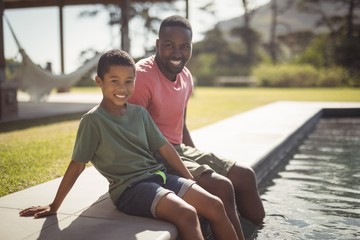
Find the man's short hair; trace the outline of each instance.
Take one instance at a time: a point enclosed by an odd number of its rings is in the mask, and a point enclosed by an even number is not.
[[[125,51],[117,49],[112,49],[114,50],[105,51],[107,52],[103,53],[98,62],[97,69],[97,76],[98,76],[102,79],[107,71],[108,71],[110,67],[116,65],[133,67],[135,72],[135,63],[132,57]]]
[[[165,27],[182,27],[187,29],[190,30],[192,37],[192,28],[190,22],[185,18],[181,16],[177,15],[173,15],[166,18],[162,21],[159,30],[159,36]]]

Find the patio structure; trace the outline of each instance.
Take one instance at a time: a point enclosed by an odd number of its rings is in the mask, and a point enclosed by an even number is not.
[[[5,70],[6,67],[4,45],[3,20],[3,14],[6,9],[31,8],[34,7],[59,7],[59,20],[60,42],[61,72],[64,73],[64,44],[63,37],[64,39],[63,30],[63,6],[76,5],[99,4],[110,4],[119,5],[122,12],[120,21],[121,31],[121,48],[126,51],[130,50],[129,29],[128,24],[131,16],[129,16],[131,0],[54,0],[2,0],[0,3],[0,16],[1,14],[0,23],[0,119],[10,118],[15,116],[18,114],[17,87],[14,83],[11,84],[6,81]],[[176,0],[133,0],[136,2],[172,2]],[[186,15],[188,18],[188,7],[189,1],[185,0],[186,4]]]

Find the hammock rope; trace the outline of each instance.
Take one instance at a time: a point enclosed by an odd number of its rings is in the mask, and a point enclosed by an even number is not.
[[[30,101],[46,101],[48,96],[54,88],[70,87],[77,83],[84,76],[88,74],[95,69],[99,59],[101,55],[101,53],[96,54],[93,58],[89,60],[82,66],[73,72],[68,74],[55,75],[45,70],[33,62],[22,47],[16,36],[14,31],[5,15],[4,16],[17,46],[22,57],[22,63],[19,70],[15,76],[13,80],[17,82],[19,89],[29,94],[30,98]]]

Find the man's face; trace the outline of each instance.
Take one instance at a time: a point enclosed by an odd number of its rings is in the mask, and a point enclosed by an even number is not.
[[[156,56],[156,60],[159,67],[161,71],[169,80],[174,81],[176,80],[176,75],[181,72],[185,65],[191,57],[192,51],[192,36],[191,31],[185,28],[181,27],[167,27],[160,33],[159,38],[156,42],[157,51]]]

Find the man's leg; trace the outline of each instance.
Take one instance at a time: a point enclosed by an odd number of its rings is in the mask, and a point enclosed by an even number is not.
[[[250,168],[228,159],[220,158],[212,153],[204,153],[198,149],[182,145],[176,148],[184,163],[197,180],[198,184],[214,195],[219,196],[224,203],[228,213],[233,211],[231,207],[232,205],[229,196],[234,196],[235,194],[237,209],[241,215],[241,216],[258,225],[262,223],[265,215],[264,208],[258,192],[256,177],[254,171]],[[231,181],[233,189],[232,195],[230,190],[226,186],[226,179]],[[205,170],[209,168],[219,174],[212,174]],[[229,216],[233,222],[234,218],[230,217],[231,213]],[[216,183],[221,179],[221,183]]]
[[[210,193],[220,198],[224,205],[227,214],[238,236],[242,236],[243,234],[242,228],[237,213],[234,190],[232,184],[229,179],[225,177],[214,172],[203,172],[200,177],[197,178],[197,184],[203,188]]]
[[[247,166],[243,166],[239,163],[235,163],[228,172],[227,177],[232,183],[235,191],[236,199],[238,210],[241,216],[258,225],[262,224],[265,216],[265,212],[258,190],[257,185],[256,176],[253,170]]]
[[[183,199],[194,207],[199,215],[205,218],[209,223],[211,227],[213,233],[216,239],[223,240],[227,240],[234,239],[240,240],[244,239],[242,231],[238,233],[236,231],[226,212],[223,202],[221,201],[219,197],[215,196],[202,188],[199,185],[195,184],[184,194]]]

